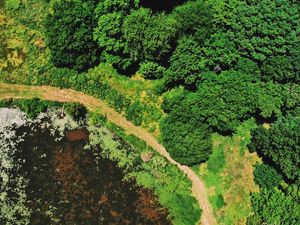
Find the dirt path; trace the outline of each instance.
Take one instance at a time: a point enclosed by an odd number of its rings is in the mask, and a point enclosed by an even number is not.
[[[127,120],[121,115],[111,108],[104,102],[91,96],[69,89],[62,89],[46,86],[36,86],[14,85],[0,83],[0,99],[9,98],[29,98],[38,97],[45,100],[49,100],[61,102],[78,102],[84,105],[91,110],[107,115],[108,120],[123,128],[127,133],[132,134],[146,142],[150,146],[166,158],[170,163],[174,164],[182,171],[183,171],[192,182],[192,193],[198,201],[199,205],[203,212],[202,213],[201,223],[204,225],[213,225],[217,224],[207,197],[206,189],[204,184],[191,168],[181,165],[171,158],[169,154],[166,150],[157,140],[157,139],[146,130],[141,127],[137,127]]]

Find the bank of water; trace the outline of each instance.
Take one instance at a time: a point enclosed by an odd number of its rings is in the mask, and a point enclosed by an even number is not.
[[[12,110],[14,117],[10,119],[9,112],[5,118],[7,123],[5,128],[0,129],[0,136],[2,161],[0,165],[1,179],[1,193],[0,197],[1,205],[1,224],[11,223],[18,224],[73,224],[95,225],[100,224],[114,224],[118,225],[127,224],[143,225],[158,224],[166,225],[170,223],[167,210],[161,207],[153,193],[149,190],[137,186],[134,181],[123,181],[124,174],[115,162],[94,155],[93,151],[85,150],[84,147],[88,142],[89,133],[86,129],[78,127],[74,129],[65,129],[63,135],[52,127],[47,116],[35,121],[20,123],[22,119],[22,113]],[[10,123],[6,120],[17,120],[18,122]],[[3,147],[14,149],[6,152]],[[11,136],[6,136],[8,132],[12,132]]]

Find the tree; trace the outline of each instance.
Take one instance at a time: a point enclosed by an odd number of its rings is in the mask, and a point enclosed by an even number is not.
[[[102,53],[101,55],[102,61],[107,62],[111,64],[118,69],[124,71],[132,65],[132,61],[130,60],[128,52],[125,51],[126,45],[122,32],[123,21],[125,16],[122,12],[114,12],[101,15],[98,20],[98,25],[95,29],[93,34],[94,38],[98,45],[102,49]]]
[[[295,180],[299,178],[300,173],[299,169],[300,163],[299,154],[300,156],[300,135],[299,131],[300,127],[300,117],[287,116],[286,118],[281,118],[275,123],[271,125],[270,129],[266,129],[262,127],[255,129],[252,133],[251,144],[250,142],[249,148],[256,151],[264,157],[271,160],[277,168],[279,168],[283,174],[286,178]]]
[[[176,25],[177,24],[176,20],[172,17],[163,13],[157,14],[152,15],[152,13],[149,9],[141,8],[140,9],[133,11],[130,15],[126,17],[124,24],[123,30],[127,45],[126,44],[127,50],[130,54],[132,60],[138,63],[144,61],[148,61],[165,63],[173,49],[173,44],[175,41],[177,32]]]
[[[131,12],[129,11],[138,7],[138,0],[105,0],[99,2],[95,10],[95,15],[97,19],[97,25],[94,30],[93,35],[94,39],[102,50],[101,56],[102,60],[111,64],[121,72],[128,72],[131,68],[135,66],[133,61],[130,58],[130,56],[126,46],[126,40],[123,33],[122,29],[125,17]]]
[[[204,0],[198,0],[194,1],[189,1],[182,5],[176,7],[172,12],[172,14],[178,23],[178,30],[181,36],[187,36],[192,35],[195,39],[201,43],[208,37],[211,32],[212,24],[212,16],[211,9],[208,5]]]
[[[290,55],[293,50],[299,42],[300,20],[299,5],[288,0],[262,0],[260,1],[254,1],[242,2],[238,5],[237,12],[234,17],[231,25],[234,35],[234,39],[241,55],[245,57],[249,57],[257,62],[261,63],[271,56]]]
[[[54,65],[58,67],[64,67],[73,68],[79,71],[85,70],[98,63],[99,58],[98,57],[99,50],[95,42],[93,41],[92,30],[95,25],[94,14],[93,16],[94,8],[94,4],[92,0],[76,1],[72,0],[54,4],[54,13],[47,16],[45,23],[47,43],[51,51],[51,60]]]
[[[206,67],[212,71],[219,72],[223,70],[228,70],[234,67],[241,56],[235,43],[233,33],[229,31],[218,31],[214,33],[213,33],[210,38],[205,41],[203,49],[203,55],[206,59],[205,63]]]
[[[192,165],[207,160],[211,152],[211,136],[210,131],[206,124],[202,123],[194,113],[190,111],[190,107],[186,103],[184,100],[173,105],[172,111],[162,120],[160,125],[161,133],[162,140],[164,145],[167,149],[171,156],[177,161],[183,164],[188,165]],[[175,95],[177,100],[179,97]]]
[[[237,63],[235,67],[235,70],[237,70],[247,74],[255,77],[260,78],[260,70],[256,62],[247,58],[240,58]]]
[[[203,61],[201,51],[201,46],[191,37],[182,37],[178,42],[178,44],[170,59],[170,67],[166,71],[164,79],[167,87],[173,87],[181,84],[188,88],[195,89],[196,83],[200,78],[200,74],[203,68]]]
[[[139,3],[139,0],[101,0],[97,5],[96,10],[96,14],[99,16],[104,15],[108,13],[117,12],[122,12],[125,14],[129,14],[130,10],[138,7]]]
[[[240,4],[241,0],[205,0],[206,3],[209,7],[211,11],[212,15],[212,21],[215,30],[222,30],[228,28],[231,24],[232,26],[232,19],[237,12],[238,10],[238,4]]]
[[[280,184],[283,180],[282,176],[272,167],[266,164],[257,164],[255,167],[254,176],[255,177],[254,179],[256,183],[261,187],[259,188],[266,188],[270,190],[271,189],[275,187],[279,187]]]
[[[256,115],[257,111],[264,118],[269,118],[276,114],[280,113],[281,99],[271,95],[271,91],[260,82],[256,78],[240,72],[234,71],[228,71],[220,74],[208,73],[202,75],[202,81],[199,85],[196,93],[192,93],[187,96],[187,106],[189,110],[194,112],[197,118],[204,123],[209,125],[213,130],[226,133],[234,131],[241,121],[248,119],[252,116]],[[272,86],[272,90],[277,88]]]
[[[130,54],[131,59],[135,62],[139,62],[143,60],[145,60],[144,41],[145,37],[145,31],[149,25],[149,21],[151,20],[151,10],[144,8],[140,8],[140,9],[133,11],[130,15],[126,17],[123,28],[124,36],[126,40],[127,46],[127,50]]]
[[[267,81],[272,80],[282,83],[293,82],[298,83],[296,82],[300,82],[300,70],[299,61],[300,60],[299,56],[295,63],[295,58],[294,58],[290,56],[274,56],[268,58],[263,62],[262,67],[262,79]]]
[[[256,217],[256,221],[260,221],[264,223],[271,224],[277,224],[284,225],[297,224],[300,220],[300,204],[294,200],[291,196],[286,194],[280,190],[276,188],[270,190],[264,189],[259,193],[254,193],[251,200],[252,201],[252,205],[254,212],[254,217]]]

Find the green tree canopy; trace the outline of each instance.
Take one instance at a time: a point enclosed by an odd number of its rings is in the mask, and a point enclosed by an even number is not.
[[[264,118],[268,118],[273,116],[273,114],[280,114],[281,98],[272,95],[272,91],[275,92],[278,87],[271,84],[263,84],[253,77],[244,73],[233,71],[222,72],[220,75],[210,73],[203,75],[203,81],[199,84],[197,92],[188,95],[187,98],[189,109],[204,123],[209,125],[214,130],[222,132],[233,132],[240,122],[253,116],[257,113]]]
[[[281,118],[275,123],[271,125],[270,129],[266,129],[262,127],[255,129],[252,133],[252,138],[249,147],[251,150],[255,150],[267,159],[271,159],[275,166],[279,168],[286,178],[296,180],[294,179],[299,179],[300,171],[299,169],[300,165],[300,135],[299,131],[300,129],[300,117],[295,117],[289,116],[286,118]]]
[[[279,187],[280,184],[283,180],[282,176],[272,167],[266,164],[257,164],[255,167],[254,176],[255,178],[254,179],[256,183],[261,187],[259,188],[264,188],[271,189],[275,187]]]
[[[162,120],[160,128],[161,130],[161,135],[163,143],[172,157],[177,161],[183,164],[188,165],[193,165],[203,161],[207,160],[211,152],[211,135],[207,125],[203,124],[193,115],[189,111],[185,104],[178,103],[168,115],[167,117]]]
[[[290,195],[288,195],[276,188],[271,190],[265,189],[260,193],[254,193],[252,197],[252,205],[254,212],[254,216],[251,217],[256,217],[255,220],[253,218],[250,220],[262,223],[273,224],[289,225],[294,224],[298,224],[300,220],[300,204],[293,199]],[[247,223],[252,225],[254,223]],[[260,223],[255,223],[258,224]]]
[[[261,63],[269,57],[272,57],[280,55],[290,55],[293,48],[299,43],[300,21],[299,4],[288,0],[262,0],[260,1],[254,1],[242,2],[237,9],[231,25],[234,34],[237,47],[241,55],[248,57]]]
[[[160,62],[164,62],[167,60],[173,49],[173,44],[175,41],[177,33],[177,23],[174,18],[163,13],[156,14],[152,14],[151,10],[143,8],[133,11],[130,15],[126,17],[124,24],[123,30],[127,45],[126,44],[127,50],[130,54],[132,60],[138,63],[144,61]]]
[[[53,9],[54,9],[54,13],[47,16],[45,23],[47,43],[51,51],[51,60],[55,66],[73,68],[80,71],[85,70],[98,63],[98,48],[95,42],[93,41],[92,30],[95,25],[94,14],[94,2],[90,0],[76,1],[71,0],[65,2],[55,3]]]
[[[181,84],[187,87],[191,88],[195,88],[196,82],[200,77],[201,71],[203,68],[203,64],[201,52],[201,46],[191,37],[182,37],[179,41],[177,46],[171,57],[170,61],[170,65],[165,74],[165,82],[168,87],[173,87]]]
[[[194,1],[189,1],[184,4],[177,7],[171,12],[178,24],[178,30],[181,36],[185,36],[192,35],[197,41],[202,42],[208,37],[211,31],[212,25],[212,16],[211,9],[208,5],[204,0],[198,0]]]
[[[94,39],[102,50],[102,54],[101,56],[102,60],[111,64],[119,70],[123,72],[129,70],[134,66],[133,62],[130,57],[126,44],[122,29],[125,18],[130,12],[130,10],[135,9],[138,5],[138,1],[132,0],[105,0],[99,2],[95,10],[95,14],[97,19],[98,19],[96,28],[94,29],[93,36]]]

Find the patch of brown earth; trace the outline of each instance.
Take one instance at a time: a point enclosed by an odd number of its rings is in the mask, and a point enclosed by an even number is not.
[[[68,140],[69,141],[73,142],[74,141],[83,141],[88,140],[88,133],[85,131],[81,129],[75,129],[77,130],[73,130],[67,133],[66,136]]]

